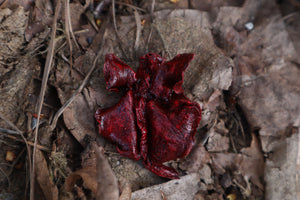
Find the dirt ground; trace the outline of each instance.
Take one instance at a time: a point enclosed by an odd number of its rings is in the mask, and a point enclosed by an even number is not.
[[[223,200],[265,199],[270,200],[291,200],[300,199],[300,139],[299,135],[300,117],[300,0],[119,0],[73,0],[0,0],[0,194],[0,200],[28,199],[65,200],[73,199],[168,200]],[[183,88],[185,96],[201,106],[202,118],[196,132],[195,143],[188,156],[163,163],[176,169],[181,178],[172,180],[157,176],[145,168],[141,160],[135,161],[119,154],[115,145],[99,135],[94,113],[99,108],[108,108],[117,104],[126,91],[116,92],[107,90],[103,69],[105,55],[112,52],[137,72],[139,64],[139,58],[149,52],[157,53],[168,61],[183,53],[195,53],[194,57],[184,74]]]

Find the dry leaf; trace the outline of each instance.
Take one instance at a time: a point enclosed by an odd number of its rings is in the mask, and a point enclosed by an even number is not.
[[[94,148],[96,153],[97,169],[97,182],[98,184],[96,198],[98,200],[118,200],[119,198],[119,194],[117,180],[107,160],[104,155],[102,147],[97,147],[96,143],[95,145],[94,143]]]
[[[274,143],[274,151],[266,161],[265,170],[266,191],[268,191],[266,194],[266,199],[280,199],[284,200],[295,199],[299,199],[299,191],[300,179],[297,177],[300,177],[300,160],[299,127],[298,132],[290,137],[280,141]]]
[[[220,107],[225,107],[224,99],[223,94],[219,89],[214,89],[214,90],[207,100],[203,102],[200,102],[201,107],[202,111],[202,116],[199,127],[202,127],[206,125],[209,127],[213,126],[214,122],[215,124],[216,117],[218,113],[219,112],[217,108]]]
[[[234,57],[234,62],[236,67],[233,72],[232,95],[238,94],[239,104],[251,128],[259,129],[261,145],[264,152],[279,155],[275,166],[269,165],[272,163],[271,158],[266,158],[267,166],[265,170],[266,189],[267,199],[296,199],[295,174],[284,168],[296,162],[278,158],[289,158],[293,157],[293,152],[282,153],[280,146],[285,146],[288,140],[286,135],[281,135],[289,126],[300,127],[300,108],[299,103],[300,95],[299,84],[300,86],[299,56],[299,52],[294,49],[295,42],[290,40],[290,36],[286,30],[286,22],[276,2],[272,1],[251,1],[247,0],[243,8],[229,7],[220,8],[217,15],[217,19],[214,23],[215,30],[220,33],[219,37],[223,38],[223,45],[228,54]],[[251,168],[254,163],[249,160],[255,160],[255,165],[260,165],[260,158],[248,157],[248,165],[245,161],[241,167],[241,169],[246,176],[252,176],[251,181],[262,188],[259,178],[263,169]],[[254,26],[253,30],[247,32],[244,28],[245,22],[252,22]],[[263,5],[264,9],[257,9]]]
[[[249,179],[262,190],[264,190],[264,187],[260,180],[263,176],[264,172],[264,160],[260,144],[256,135],[252,133],[252,139],[251,146],[247,148],[242,149],[241,151],[243,154],[243,159],[242,161],[239,169],[242,175],[247,179],[251,178]]]
[[[227,130],[223,121],[219,121],[215,126],[211,127],[207,134],[209,136],[206,147],[209,153],[210,152],[224,152],[228,150],[229,149],[229,145],[228,128]],[[228,136],[225,136],[226,135]]]
[[[206,151],[205,147],[201,144],[197,144],[192,150],[190,154],[189,154],[184,162],[180,164],[180,168],[190,173],[197,172],[206,164],[211,162],[210,156],[208,152]]]
[[[86,99],[90,97],[88,96],[87,95],[85,99],[85,95],[79,94],[70,106],[65,109],[63,116],[66,125],[73,135],[81,145],[85,147],[87,144],[85,138],[90,137],[90,138],[94,138],[95,137],[97,132],[93,122],[94,122],[94,112],[90,109]],[[88,89],[83,89],[86,90]],[[59,92],[60,94],[60,89]]]
[[[210,166],[206,164],[204,164],[202,168],[198,171],[199,175],[200,176],[202,181],[207,185],[212,184],[214,184],[214,178],[213,180],[212,176],[213,178],[212,173]]]
[[[226,153],[228,154],[222,153],[218,153],[212,154],[213,165],[214,171],[220,174],[224,174],[229,168],[233,172],[238,171],[247,180],[251,180],[254,185],[258,186],[262,190],[264,190],[264,187],[260,179],[262,178],[264,170],[264,161],[262,152],[260,146],[260,144],[255,134],[252,134],[252,139],[251,146],[247,148],[242,149],[242,154]]]
[[[83,181],[87,188],[89,188],[95,195],[97,192],[97,178],[96,167],[88,167],[76,171],[74,172],[68,176],[65,182],[66,188],[67,191],[71,191],[75,184],[78,179],[83,179]]]
[[[231,153],[211,153],[212,160],[212,164],[213,170],[214,171],[219,174],[223,174],[226,172],[226,168],[230,169],[234,171],[237,169],[236,165],[239,165],[241,161],[241,159],[237,157],[241,155],[237,154]],[[237,161],[239,162],[236,162]]]
[[[25,38],[27,42],[30,42],[33,38],[34,36],[43,31],[49,26],[52,24],[53,19],[53,15],[54,11],[52,2],[49,0],[36,0],[34,5],[35,5],[32,12],[32,17],[31,15],[32,20],[29,20],[29,23],[25,31]]]
[[[89,153],[91,157],[87,160],[84,161],[89,164],[84,165],[83,168],[74,172],[66,179],[65,183],[67,191],[71,191],[75,184],[78,179],[83,179],[84,185],[92,191],[96,195],[96,199],[107,200],[111,200],[118,199],[118,188],[116,178],[113,173],[108,162],[107,161],[104,155],[102,147],[98,147],[94,142],[91,147],[86,148],[91,152],[86,152],[87,154]]]
[[[80,18],[83,16],[81,16],[84,12],[84,8],[80,3],[76,3],[72,2],[74,3],[70,3],[70,15],[72,30],[75,31],[79,30],[81,27],[79,26],[81,26],[80,22],[81,22]]]
[[[36,155],[35,160],[36,158],[35,164],[36,166],[35,170],[35,174],[37,182],[43,193],[46,200],[58,200],[58,196],[59,194],[56,185],[54,185],[53,181],[50,176],[48,169],[47,163],[44,157],[42,152],[38,149],[36,149]],[[39,198],[38,198],[36,199],[41,199]]]
[[[251,1],[247,1],[246,8],[221,8],[214,24],[214,27],[221,32],[225,45],[229,44],[232,48],[230,48],[228,54],[234,56],[236,67],[233,72],[234,77],[232,87],[232,94],[239,94],[239,103],[249,123],[253,127],[260,128],[259,134],[262,141],[262,149],[267,152],[271,151],[272,138],[277,137],[277,134],[290,125],[296,126],[300,126],[300,106],[299,108],[300,91],[298,85],[300,85],[300,72],[295,62],[299,64],[299,59],[287,32],[286,33],[284,22],[275,2],[271,1],[264,1],[265,7],[264,13],[259,12],[254,14],[261,16],[260,21],[251,32],[246,33],[240,32],[235,32],[228,38],[229,34],[235,28],[227,29],[231,26],[233,27],[238,23],[239,19],[248,16],[252,16],[253,7],[257,7],[260,3],[253,1],[253,5],[249,5]]]

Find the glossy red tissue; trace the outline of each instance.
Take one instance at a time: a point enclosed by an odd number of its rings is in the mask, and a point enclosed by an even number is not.
[[[195,102],[190,101],[183,93],[182,85],[184,72],[193,58],[195,54],[182,54],[178,55],[170,61],[166,62],[159,54],[150,53],[140,58],[140,64],[136,74],[132,69],[113,54],[107,54],[105,58],[104,73],[107,89],[111,91],[126,90],[125,94],[115,106],[103,109],[99,108],[94,115],[98,123],[99,133],[106,138],[117,145],[117,150],[122,155],[137,160],[142,159],[145,167],[154,173],[160,176],[172,179],[179,178],[178,174],[174,168],[163,165],[164,162],[183,157],[189,154],[194,143],[194,138],[197,127],[201,119],[201,110],[199,105]]]

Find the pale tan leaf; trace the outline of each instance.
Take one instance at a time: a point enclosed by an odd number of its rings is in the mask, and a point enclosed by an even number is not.
[[[96,199],[99,200],[118,200],[119,196],[119,194],[117,180],[107,160],[104,155],[102,147],[97,147],[96,143],[93,146],[95,150],[96,155],[97,167],[97,184],[98,184],[97,188]]]
[[[38,149],[36,149],[36,163],[35,161],[36,167],[35,174],[37,182],[42,190],[43,193],[46,200],[58,200],[58,194],[59,196],[58,189],[51,178],[49,173],[47,163],[44,157],[42,152]]]
[[[251,146],[247,148],[245,148],[241,150],[244,155],[239,169],[242,175],[248,179],[249,179],[256,185],[261,189],[264,190],[264,187],[260,180],[262,177],[264,173],[264,160],[260,144],[256,135],[252,133],[252,139]]]

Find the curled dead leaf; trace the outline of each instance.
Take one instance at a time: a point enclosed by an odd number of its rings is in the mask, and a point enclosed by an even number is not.
[[[68,176],[65,182],[66,188],[67,191],[71,191],[75,184],[77,180],[82,179],[83,179],[84,184],[94,193],[96,194],[97,192],[97,178],[96,167],[88,167],[75,171],[77,172],[73,172],[70,176]]]
[[[85,161],[90,163],[83,168],[74,172],[67,178],[65,183],[67,191],[71,191],[75,184],[78,179],[82,179],[85,186],[91,190],[96,196],[96,200],[117,200],[119,197],[118,187],[116,178],[113,173],[108,162],[105,157],[103,152],[103,148],[98,146],[94,143],[92,143],[92,148],[88,148],[91,152],[92,150],[90,160],[95,163],[93,166],[91,162]]]

